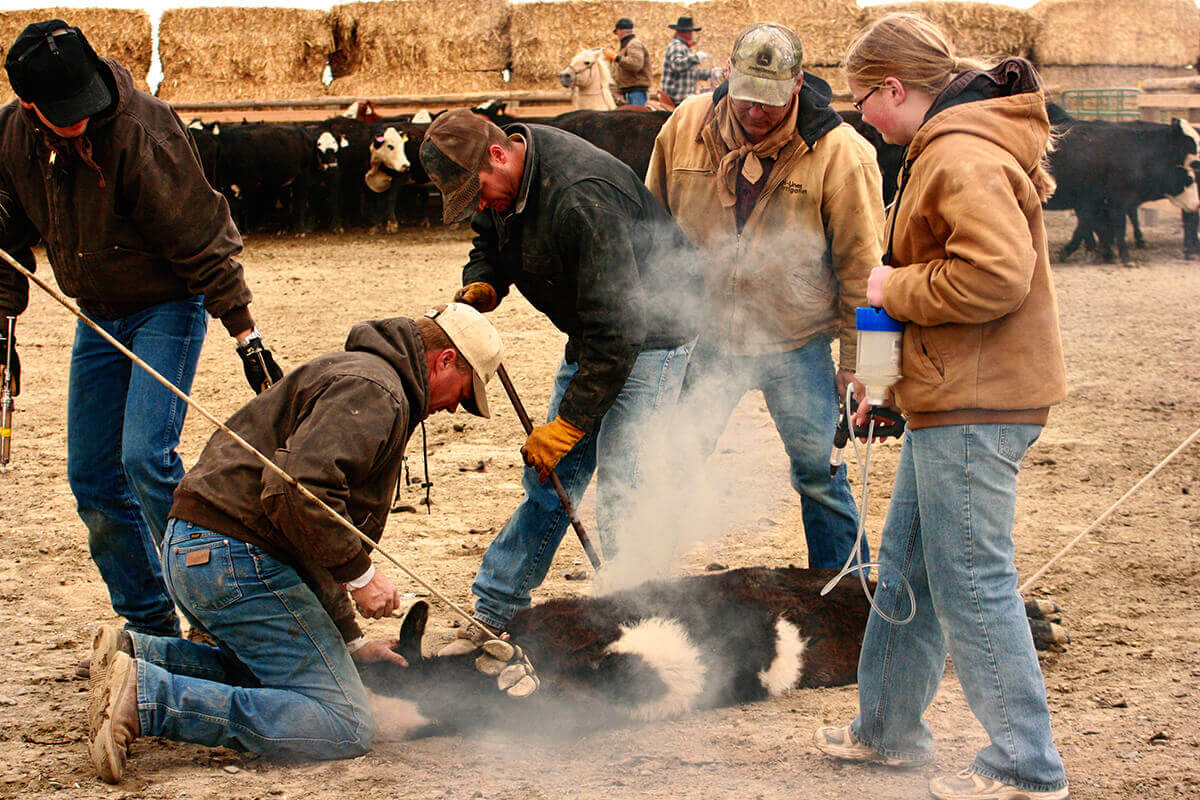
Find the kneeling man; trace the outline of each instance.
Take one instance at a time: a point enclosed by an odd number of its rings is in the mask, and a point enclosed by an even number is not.
[[[354,662],[405,661],[382,639],[367,640],[356,622],[351,598],[364,618],[391,616],[401,599],[390,578],[371,564],[371,548],[237,444],[228,434],[218,431],[178,487],[161,553],[166,587],[192,626],[208,633],[217,646],[102,626],[94,638],[88,712],[90,756],[100,778],[113,784],[122,778],[129,742],[143,735],[265,754],[337,760],[362,755],[371,745],[376,725]],[[344,352],[323,355],[298,368],[236,413],[227,425],[374,541],[382,535],[410,433],[432,412],[462,407],[479,416],[490,417],[485,388],[501,360],[501,340],[493,325],[471,306],[453,303],[417,319],[397,318],[362,323],[351,329]]]

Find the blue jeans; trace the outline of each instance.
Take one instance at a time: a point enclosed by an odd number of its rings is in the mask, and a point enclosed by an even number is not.
[[[907,579],[916,597],[916,615],[906,626],[889,624],[872,611],[868,621],[858,669],[860,710],[851,727],[855,739],[888,756],[932,761],[935,743],[922,715],[936,694],[949,650],[970,708],[986,730],[992,742],[978,754],[971,768],[981,774],[1030,791],[1053,791],[1067,784],[1061,759],[1053,743],[1044,684],[1017,584],[1012,533],[1020,459],[1042,430],[1031,424],[976,424],[907,430],[882,538],[877,603],[890,616],[902,620],[911,610],[898,573]]]
[[[108,588],[114,611],[126,619],[129,629],[156,635],[180,635],[179,623],[163,583],[158,553],[175,488],[185,471],[176,451],[187,405],[82,322],[78,322],[72,354],[68,394],[68,477],[81,519],[87,527],[90,552]],[[160,304],[117,320],[101,321],[97,324],[186,393],[190,392],[208,324],[201,296]]]
[[[653,531],[633,530],[639,504],[651,501],[639,495],[642,462],[647,453],[646,442],[651,432],[675,408],[693,341],[677,348],[642,351],[617,398],[596,426],[562,458],[555,469],[573,504],[577,505],[595,472],[598,492],[597,527],[605,561],[615,558],[622,542],[631,536],[652,535]],[[530,592],[542,583],[570,521],[549,481],[542,483],[534,469],[526,465],[523,475],[524,499],[486,551],[471,591],[478,597],[474,616],[493,627],[503,628],[517,611],[530,605]],[[550,398],[547,420],[553,420],[578,365],[561,361]]]
[[[185,521],[171,519],[163,545],[163,564],[169,590],[191,625],[209,633],[219,646],[215,647],[178,638],[149,636],[131,631],[138,671],[138,712],[143,734],[211,746],[223,746],[269,756],[289,755],[318,759],[352,758],[368,751],[374,735],[374,722],[359,674],[336,626],[297,571],[258,548]]]
[[[682,394],[679,435],[696,446],[691,469],[702,463],[711,455],[735,407],[748,390],[760,389],[790,461],[791,486],[801,495],[801,508],[810,568],[840,569],[852,551],[857,533],[858,515],[844,465],[831,478],[829,468],[839,408],[830,337],[821,334],[797,350],[767,355],[730,355],[709,343],[699,342],[688,367]],[[861,551],[864,563],[870,558],[865,540]]]
[[[640,106],[646,106],[648,94],[646,89],[629,89],[624,91],[626,104]]]

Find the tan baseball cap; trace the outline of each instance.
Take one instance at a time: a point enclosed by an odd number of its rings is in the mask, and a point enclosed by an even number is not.
[[[503,358],[503,347],[499,333],[488,319],[473,307],[462,303],[451,302],[440,308],[431,309],[424,314],[439,326],[471,368],[473,375],[473,396],[471,400],[464,401],[463,405],[470,413],[487,418],[491,417],[486,391],[487,384],[495,374]]]
[[[783,106],[789,104],[798,78],[802,77],[802,44],[797,34],[787,27],[774,23],[757,23],[744,29],[733,44],[729,82],[729,94],[733,99],[773,106]]]
[[[423,166],[442,194],[443,204],[443,221],[448,224],[465,219],[477,209],[480,190],[479,171],[487,156],[489,136],[501,133],[492,122],[468,109],[455,109],[440,115],[430,124],[418,153]],[[489,126],[497,129],[489,133]]]

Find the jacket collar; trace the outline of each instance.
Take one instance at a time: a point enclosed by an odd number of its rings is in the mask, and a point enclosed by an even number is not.
[[[803,73],[804,81],[798,98],[800,106],[797,116],[797,132],[810,149],[823,137],[841,124],[842,119],[829,105],[832,98],[832,91],[828,83],[820,77],[806,71]],[[713,93],[713,106],[729,93],[727,79]]]
[[[522,178],[517,197],[512,212],[508,215],[509,217],[521,214],[525,211],[534,174],[537,169],[537,151],[532,132],[526,124],[515,123],[504,127],[504,132],[510,136],[519,135],[525,143],[525,155]]]
[[[988,70],[977,69],[964,71],[954,78],[948,86],[939,93],[925,117],[925,122],[942,111],[964,103],[1039,91],[1040,87],[1038,76],[1031,63],[1020,57],[1010,57]]]

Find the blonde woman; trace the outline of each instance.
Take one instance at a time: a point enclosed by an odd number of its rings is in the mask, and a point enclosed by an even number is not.
[[[946,800],[1060,800],[1068,797],[1066,774],[1052,738],[1044,684],[1017,588],[1012,532],[1020,461],[1047,421],[1049,407],[1065,398],[1064,367],[1041,203],[1054,187],[1042,164],[1050,129],[1037,74],[1025,60],[1011,57],[990,70],[956,58],[941,31],[920,15],[892,13],[860,33],[847,55],[846,69],[855,105],[888,142],[907,146],[905,167],[886,231],[885,265],[871,271],[867,300],[905,323],[901,378],[893,395],[909,420],[882,540],[878,606],[896,620],[912,611],[901,574],[916,596],[915,616],[906,624],[894,624],[872,611],[859,664],[859,714],[847,728],[821,728],[814,736],[818,749],[846,760],[915,766],[933,761],[935,742],[922,714],[935,695],[949,651],[969,705],[991,739],[966,770],[932,779],[930,793]]]

